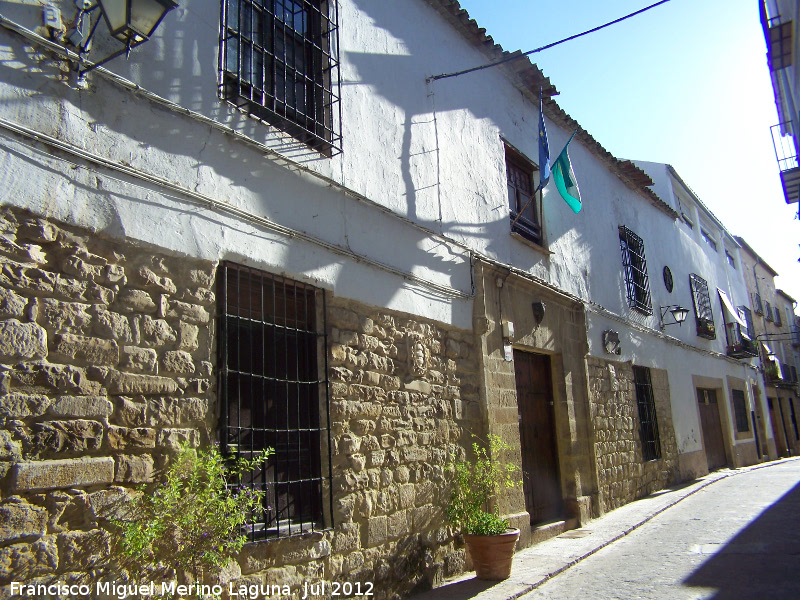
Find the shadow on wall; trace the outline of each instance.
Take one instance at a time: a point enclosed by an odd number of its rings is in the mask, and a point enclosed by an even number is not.
[[[60,70],[63,65],[34,51],[13,34],[5,35],[10,40],[0,64],[0,81],[23,92],[18,108],[11,108],[6,114],[32,116],[38,107],[55,117],[35,124],[43,132],[83,146],[91,139],[91,150],[115,160],[151,168],[158,151],[175,158],[157,167],[155,174],[175,180],[202,193],[240,205],[278,222],[335,243],[343,243],[402,270],[415,271],[418,267],[449,275],[454,286],[466,291],[469,286],[464,257],[441,249],[435,253],[425,248],[423,232],[408,234],[401,247],[414,250],[399,255],[386,246],[381,226],[360,232],[356,224],[369,210],[360,207],[347,214],[340,194],[325,186],[310,190],[308,184],[274,160],[233,142],[225,135],[159,107],[97,77],[83,92],[68,86]],[[415,18],[397,18],[397,6],[372,0],[353,0],[359,9],[412,50],[410,55],[347,53],[357,77],[343,84],[373,90],[393,104],[401,116],[402,142],[399,151],[401,185],[393,189],[404,190],[407,216],[435,230],[462,238],[479,240],[488,253],[499,256],[508,242],[508,211],[505,189],[484,180],[493,167],[483,164],[489,157],[483,144],[457,139],[471,132],[455,127],[444,133],[472,154],[461,158],[476,169],[466,169],[468,181],[445,181],[454,208],[450,216],[443,214],[441,193],[440,132],[436,130],[435,111],[464,112],[452,122],[470,123],[510,111],[520,113],[520,103],[504,108],[489,94],[475,94],[476,79],[468,76],[437,83],[437,90],[424,82],[425,73],[454,65],[454,61],[480,61],[480,54],[432,55]],[[168,15],[151,41],[134,51],[131,62],[119,57],[109,68],[174,102],[212,118],[256,140],[267,141],[267,127],[227,107],[217,96],[218,14],[214,0],[189,1]],[[487,206],[468,214],[458,206],[460,194],[469,194]],[[362,222],[371,225],[379,222],[379,212],[369,208],[374,213]],[[0,12],[14,11],[12,3],[0,0]],[[547,258],[536,258],[529,267],[535,267]],[[310,160],[320,160],[316,153],[307,152]],[[376,200],[391,206],[392,198]],[[278,194],[266,194],[265,189],[280,190]],[[65,22],[73,16],[63,9]],[[469,216],[491,214],[491,219]],[[393,292],[382,301],[391,301]],[[125,224],[113,226],[125,230]]]
[[[716,588],[718,592],[713,596],[714,600],[751,600],[755,598],[800,598],[800,580],[797,576],[800,552],[800,484],[798,484],[763,513],[682,583],[688,587]]]

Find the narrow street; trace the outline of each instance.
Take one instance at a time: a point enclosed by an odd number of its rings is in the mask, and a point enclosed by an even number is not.
[[[596,599],[711,599],[720,600],[769,599],[800,599],[800,461],[791,461],[726,478],[703,489],[662,513],[620,540],[606,547],[522,597],[528,600],[589,598]]]

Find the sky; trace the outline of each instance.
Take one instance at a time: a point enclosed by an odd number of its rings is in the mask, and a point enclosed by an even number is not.
[[[785,204],[770,129],[778,120],[766,58],[766,47],[759,18],[759,0],[671,0],[629,20],[530,56],[560,93],[554,100],[604,147],[617,158],[669,163],[732,234],[741,236],[779,275],[775,284],[800,302],[800,223],[797,219],[798,204]],[[461,5],[504,49],[528,51],[597,26],[653,4],[656,0],[547,0],[460,0]]]

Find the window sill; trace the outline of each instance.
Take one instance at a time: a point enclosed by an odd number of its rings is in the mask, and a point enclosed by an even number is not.
[[[517,233],[512,231],[510,234],[511,237],[521,242],[535,250],[548,256],[554,254],[546,248],[532,241]]]

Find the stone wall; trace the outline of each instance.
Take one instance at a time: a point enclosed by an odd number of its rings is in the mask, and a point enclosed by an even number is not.
[[[470,433],[480,420],[475,360],[470,333],[448,329],[385,310],[335,298],[329,299],[327,317],[330,345],[330,394],[333,449],[333,489],[335,526],[332,532],[314,534],[297,539],[249,544],[241,562],[244,581],[288,584],[294,590],[304,581],[373,582],[376,598],[402,597],[415,588],[434,586],[465,568],[465,550],[446,521],[443,509],[447,502],[446,465],[451,455],[462,455]]]
[[[62,581],[71,578],[70,571],[92,568],[92,559],[108,553],[109,536],[104,528],[107,507],[126,493],[125,489],[148,481],[179,443],[209,444],[214,426],[213,340],[209,329],[215,298],[213,264],[165,256],[127,245],[100,241],[97,237],[7,208],[0,213],[0,496],[0,585],[55,575]]]
[[[161,254],[150,249],[112,241],[18,211],[0,212],[0,512],[0,598],[7,594],[9,581],[70,583],[95,579],[112,542],[108,533],[110,512],[138,485],[149,482],[183,440],[196,447],[211,444],[216,434],[215,264]],[[305,582],[373,582],[375,598],[399,597],[416,588],[434,585],[465,568],[465,551],[445,520],[446,464],[451,455],[462,455],[470,433],[479,424],[477,361],[470,334],[381,309],[329,297],[327,304],[334,517],[333,530],[246,545],[238,562],[218,578],[240,584],[286,585],[299,594]]]
[[[592,421],[594,426],[595,454],[599,492],[599,506],[601,514],[674,483],[678,476],[678,454],[672,420],[668,379],[666,371],[657,369],[650,370],[661,448],[661,459],[643,462],[638,411],[632,365],[588,357],[587,361]]]

